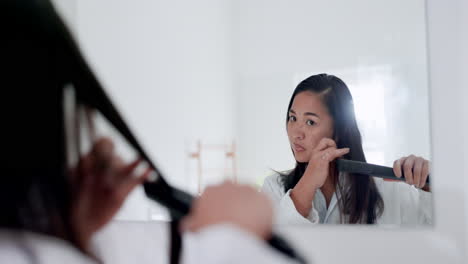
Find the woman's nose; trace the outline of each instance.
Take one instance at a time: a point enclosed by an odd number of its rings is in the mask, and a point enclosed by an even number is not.
[[[291,134],[293,139],[301,140],[305,138],[305,133],[303,131],[302,126],[297,125],[293,127],[291,132],[293,133]]]

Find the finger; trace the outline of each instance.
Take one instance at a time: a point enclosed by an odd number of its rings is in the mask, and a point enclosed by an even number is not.
[[[336,148],[337,146],[335,142],[331,139],[327,138],[322,138],[315,149],[317,151],[322,151],[330,147],[332,147]]]
[[[411,156],[407,157],[404,162],[403,165],[403,170],[405,179],[408,184],[413,185],[414,183],[413,173],[412,170],[414,166],[415,158],[412,154]]]
[[[144,183],[148,178],[151,173],[153,173],[153,171],[151,168],[147,168],[144,172],[135,176],[135,175],[129,178],[128,179],[125,183],[130,189],[129,192],[135,188],[137,186]]]
[[[95,126],[95,118],[96,114],[94,109],[87,107],[85,107],[85,114],[87,127],[89,135],[93,143],[94,142],[97,140],[97,134]]]
[[[110,167],[114,158],[114,145],[110,139],[106,138],[101,138],[101,139],[97,141],[93,147],[91,154],[94,160],[94,169],[99,173],[106,173],[106,172]]]
[[[137,186],[145,182],[149,177],[154,172],[152,168],[148,167],[145,168],[146,164],[140,159],[138,159],[122,168],[120,172],[121,176],[119,178],[120,182],[124,187],[125,193],[129,193]]]
[[[122,173],[124,166],[122,166],[123,160],[118,156],[112,156],[109,161],[106,161],[106,165],[98,170],[96,168],[96,172],[95,176],[97,181],[101,181],[105,188],[113,188],[125,181],[128,176]]]
[[[107,156],[113,153],[114,148],[114,144],[112,140],[110,138],[106,137],[101,137],[103,138],[99,138],[93,145],[91,152],[95,154],[99,154],[101,156]]]
[[[425,160],[424,159],[422,170],[422,186],[423,188],[426,184],[429,174],[429,161]]]
[[[395,160],[393,166],[393,171],[396,177],[401,178],[402,176],[402,165],[405,159],[406,158],[400,158],[402,159]]]
[[[137,159],[132,162],[126,165],[123,164],[123,160],[122,163],[122,165],[119,170],[120,173],[119,173],[124,179],[128,176],[137,173],[142,173],[140,172],[142,171],[138,172],[137,168],[138,168],[141,163],[142,165],[142,161],[141,159]],[[119,159],[121,160],[120,157]]]
[[[179,228],[180,232],[195,231],[194,220],[193,221],[193,216],[189,215],[183,219],[182,220],[179,225]]]
[[[415,159],[413,170],[414,185],[419,188],[421,188],[424,186],[421,186],[422,182],[422,169],[424,161],[422,158],[418,157]]]
[[[73,170],[74,176],[75,176],[79,177],[75,180],[80,181],[84,174],[86,173],[90,173],[91,170],[93,166],[92,161],[91,154],[89,153],[80,157],[77,165],[76,169]]]
[[[86,189],[90,187],[95,183],[96,179],[94,174],[92,171],[92,157],[90,156],[84,157],[85,161],[83,163],[83,169],[79,177],[81,178],[81,182],[83,189]]]
[[[129,194],[131,192],[138,186],[144,183],[153,171],[152,169],[148,168],[143,174],[138,176],[139,177],[131,177],[129,178],[125,181],[114,187],[118,197],[122,200],[125,200]]]
[[[75,185],[81,187],[77,189],[85,189],[89,187],[89,186],[93,184],[94,179],[92,171],[94,163],[91,152],[87,154],[82,156],[78,162],[77,168],[73,171],[72,177],[73,184],[77,184]]]
[[[330,148],[324,152],[323,160],[324,158],[330,162],[336,159],[337,158],[349,153],[350,149],[348,148],[337,149],[333,148]]]

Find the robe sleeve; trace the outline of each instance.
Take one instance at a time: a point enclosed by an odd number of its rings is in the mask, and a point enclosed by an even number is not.
[[[186,233],[183,237],[183,244],[182,263],[187,264],[196,264],[200,263],[209,264],[217,264],[222,263],[227,264],[250,263],[288,264],[295,264],[295,261],[272,248],[262,240],[241,229],[229,224],[221,224],[206,228],[196,233]]]
[[[296,209],[295,205],[290,196],[291,189],[285,193],[282,185],[279,181],[279,174],[275,174],[266,178],[260,192],[267,194],[273,202],[275,210],[275,224],[281,225],[288,224],[319,224],[319,215],[315,208],[312,208],[307,218],[303,217]]]

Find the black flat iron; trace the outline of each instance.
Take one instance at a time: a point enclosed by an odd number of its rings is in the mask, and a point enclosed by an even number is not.
[[[405,181],[404,172],[401,178],[399,178],[394,174],[393,168],[379,165],[372,164],[364,162],[342,159],[337,159],[336,162],[337,169],[341,172],[351,173],[358,175],[367,175],[395,181]],[[430,178],[429,175],[426,181],[426,184],[430,185]]]
[[[162,174],[151,160],[129,128],[105,92],[101,85],[84,59],[74,39],[52,5],[48,0],[30,0],[26,1],[6,0],[12,6],[21,11],[21,15],[32,16],[24,18],[25,23],[36,23],[35,18],[39,21],[38,32],[53,40],[54,58],[59,58],[59,64],[64,66],[56,74],[63,84],[72,84],[74,90],[77,103],[99,111],[108,122],[118,131],[155,173],[157,176],[149,182],[144,183],[144,189],[147,196],[165,207],[169,210],[172,220],[176,222],[189,213],[193,199],[192,195],[171,186],[166,182]],[[274,233],[268,243],[274,248],[300,263],[307,263],[289,244]],[[180,250],[171,255],[171,263],[177,263]],[[176,243],[173,238],[172,247]],[[177,232],[176,227],[171,230]]]

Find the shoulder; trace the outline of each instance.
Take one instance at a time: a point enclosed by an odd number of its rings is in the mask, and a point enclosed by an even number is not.
[[[273,187],[273,186],[281,188],[283,188],[282,177],[284,177],[283,175],[287,174],[291,172],[291,170],[285,170],[287,171],[282,171],[280,172],[274,171],[268,176],[264,179],[263,186],[268,186]]]
[[[59,261],[63,263],[78,264],[88,264],[95,263],[92,259],[82,253],[77,249],[66,241],[56,238],[35,233],[23,231],[15,231],[3,229],[4,230],[0,230],[0,263],[53,263]]]
[[[10,231],[0,230],[0,263],[29,263],[32,261],[20,243],[12,235]]]
[[[282,175],[278,172],[273,172],[272,174],[266,177],[261,188],[261,192],[268,194],[271,198],[278,199],[284,195],[285,194],[283,182],[282,184]]]
[[[281,184],[281,174],[275,171],[268,176],[264,179],[264,181],[263,185],[268,184]]]

